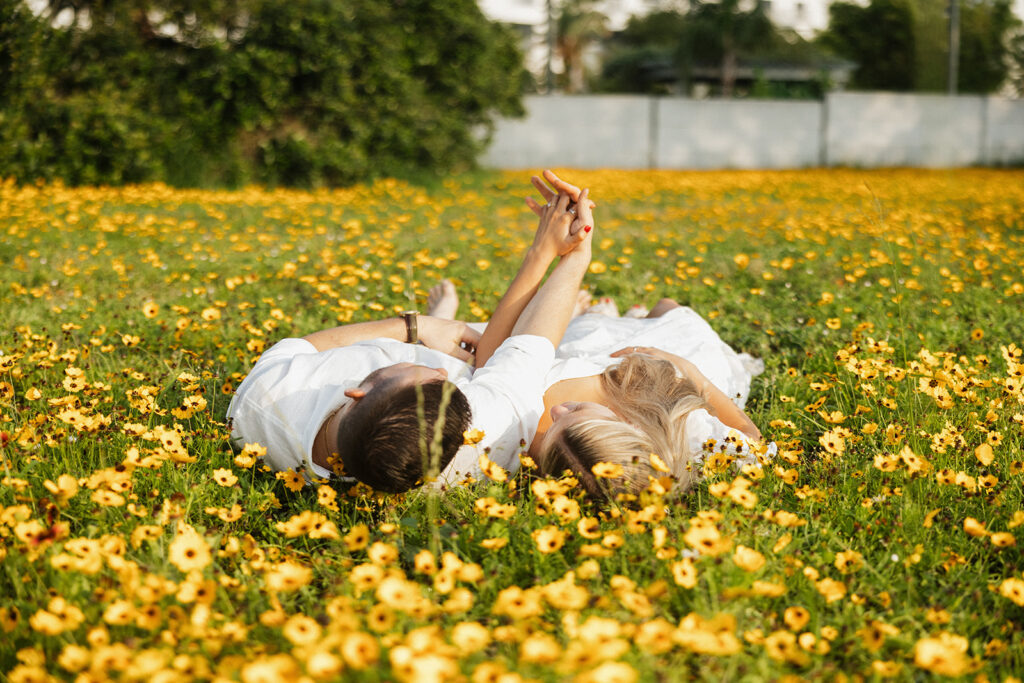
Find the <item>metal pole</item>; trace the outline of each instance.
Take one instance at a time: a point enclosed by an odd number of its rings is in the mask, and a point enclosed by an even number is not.
[[[947,90],[949,95],[956,95],[958,86],[959,45],[960,41],[960,35],[959,0],[950,0],[949,9],[949,38],[948,67],[948,77]]]
[[[547,10],[547,49],[546,72],[546,90],[547,94],[551,94],[554,90],[554,77],[552,67],[552,63],[555,44],[555,36],[554,15],[553,0],[547,0],[546,6]]]

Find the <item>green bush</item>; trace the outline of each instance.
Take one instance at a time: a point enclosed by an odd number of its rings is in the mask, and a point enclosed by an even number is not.
[[[90,18],[59,29],[43,23],[19,2],[0,0],[12,20],[0,28],[0,92],[0,177],[63,179],[70,183],[119,183],[158,179],[178,185],[235,185],[248,182],[310,186],[346,184],[377,175],[448,171],[472,165],[496,114],[521,115],[522,68],[514,37],[507,30],[484,19],[473,0],[409,0],[395,3],[255,0],[183,11],[170,2],[85,2]]]

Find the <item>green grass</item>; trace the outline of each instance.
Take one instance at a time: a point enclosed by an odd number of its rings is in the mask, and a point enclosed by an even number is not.
[[[578,500],[595,531],[582,530],[564,498],[545,498],[527,472],[448,493],[379,497],[357,487],[329,500],[312,487],[293,492],[270,472],[236,465],[222,421],[232,392],[260,352],[276,340],[344,322],[375,319],[424,302],[427,289],[443,276],[458,282],[465,319],[486,319],[532,237],[534,220],[520,197],[530,190],[526,173],[462,175],[424,188],[393,181],[332,192],[182,191],[156,186],[116,189],[0,186],[0,632],[0,668],[13,682],[43,675],[144,680],[176,673],[183,678],[400,680],[461,675],[486,681],[500,669],[543,680],[831,679],[973,674],[999,681],[1024,669],[1020,636],[1024,605],[1020,550],[1024,417],[1020,347],[1024,342],[1024,175],[1019,171],[920,171],[766,173],[567,172],[599,201],[590,289],[626,305],[670,296],[700,312],[732,347],[765,359],[766,372],[755,380],[747,412],[781,451],[762,471],[741,473],[757,500],[749,509],[729,498],[744,482],[732,467],[716,473],[685,497],[602,509]],[[296,516],[313,512],[328,522],[328,539],[286,533]],[[160,428],[178,431],[183,447],[177,462],[159,447]],[[189,544],[211,558],[189,572],[176,550]],[[546,529],[562,542],[556,552],[540,553],[534,533]],[[699,532],[718,535],[711,554],[698,555],[690,543]],[[194,414],[171,412],[193,395],[206,401]],[[507,544],[491,550],[480,542],[497,537]],[[238,479],[217,484],[220,469]]]

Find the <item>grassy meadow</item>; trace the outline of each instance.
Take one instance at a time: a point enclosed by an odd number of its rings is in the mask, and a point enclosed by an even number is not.
[[[598,202],[590,291],[625,305],[670,296],[700,312],[732,347],[765,359],[766,371],[754,381],[748,412],[780,453],[758,469],[710,459],[705,481],[683,498],[666,497],[662,480],[637,500],[602,508],[582,501],[572,479],[542,480],[520,470],[446,493],[378,496],[363,487],[302,486],[299,476],[266,472],[257,446],[233,454],[223,422],[230,395],[260,353],[280,338],[423,306],[428,288],[445,276],[458,283],[464,319],[487,319],[532,237],[528,172],[457,176],[426,188],[391,180],[337,191],[180,191],[161,185],[95,189],[0,183],[0,677],[14,682],[51,680],[433,681],[918,680],[961,676],[980,681],[1010,681],[1024,672],[1024,350],[1024,171],[565,172]]]

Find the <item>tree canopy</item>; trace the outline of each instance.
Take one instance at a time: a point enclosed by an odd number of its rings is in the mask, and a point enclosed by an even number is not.
[[[13,19],[0,26],[0,175],[23,179],[60,177],[72,183],[115,183],[157,179],[185,185],[257,182],[296,185],[343,184],[371,176],[421,170],[442,171],[472,163],[495,114],[520,114],[524,77],[515,38],[508,30],[483,18],[474,0],[399,0],[387,3],[365,0],[52,0],[41,18],[30,13],[23,2],[0,0]]]
[[[908,91],[945,90],[948,50],[948,20],[935,0],[872,0],[866,7],[845,1],[831,4],[829,29],[821,36],[822,43],[858,64],[851,85],[855,88]],[[1012,47],[1011,32],[1019,23],[1012,13],[1008,0],[960,0],[960,47],[957,92],[983,93],[994,92],[1007,80]]]

